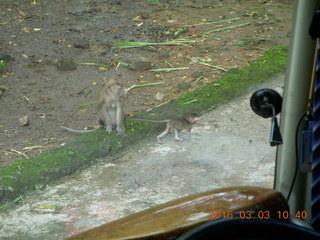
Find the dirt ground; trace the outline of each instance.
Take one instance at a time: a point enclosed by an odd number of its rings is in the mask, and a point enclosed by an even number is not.
[[[115,78],[128,88],[135,84],[140,84],[164,82],[162,85],[138,87],[130,90],[126,101],[125,112],[130,114],[162,104],[173,98],[219,78],[229,69],[245,66],[275,45],[288,45],[293,5],[292,1],[268,0],[223,0],[180,1],[160,0],[137,1],[131,0],[82,0],[2,0],[0,4],[0,58],[7,64],[7,70],[0,75],[0,166],[5,166],[21,158],[34,156],[72,140],[76,136],[61,130],[59,126],[64,125],[78,129],[98,125],[95,107],[98,92],[104,81]],[[114,41],[132,41],[161,43],[174,39],[184,39],[195,42],[184,45],[162,45],[121,49],[114,47]],[[71,70],[66,71],[57,67],[62,59],[72,59]],[[156,72],[150,71],[150,63],[153,68],[177,68],[188,67],[189,69],[166,72],[162,71]],[[18,120],[26,116],[29,121],[24,126]],[[221,31],[207,33],[215,28]],[[100,66],[79,63],[104,64]],[[222,68],[217,70],[208,64]]]

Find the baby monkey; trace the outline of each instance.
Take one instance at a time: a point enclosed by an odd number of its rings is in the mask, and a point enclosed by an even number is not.
[[[163,138],[169,133],[173,131],[175,135],[175,139],[179,141],[183,141],[184,140],[179,137],[179,132],[182,130],[187,130],[189,134],[192,141],[191,131],[193,124],[197,122],[200,118],[196,115],[198,114],[191,113],[184,119],[173,119],[159,120],[139,119],[133,119],[131,120],[159,123],[167,123],[166,128],[161,134],[157,136],[157,139],[160,144],[164,143],[160,140]]]
[[[101,125],[106,127],[106,132],[111,135],[112,131],[112,127],[116,127],[116,131],[118,135],[124,135],[124,119],[123,102],[122,98],[127,95],[127,91],[125,87],[118,83],[116,80],[112,79],[105,84],[101,89],[97,106],[97,110],[99,118],[99,122]],[[70,132],[75,133],[86,133],[91,132],[97,129],[85,130],[80,130],[72,129],[61,125],[61,128]]]

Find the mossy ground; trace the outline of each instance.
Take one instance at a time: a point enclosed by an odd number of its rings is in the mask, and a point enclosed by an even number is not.
[[[11,201],[19,196],[43,186],[57,179],[89,166],[95,163],[100,158],[114,154],[124,149],[128,146],[136,143],[140,140],[159,131],[159,124],[131,121],[129,117],[126,121],[126,137],[119,137],[115,135],[106,135],[103,129],[81,136],[75,141],[55,150],[30,159],[22,159],[8,166],[0,168],[0,203]],[[244,93],[249,87],[269,79],[273,76],[285,71],[287,56],[287,47],[274,47],[257,60],[250,65],[241,69],[233,69],[226,73],[222,78],[192,92],[187,93],[184,95],[150,111],[145,111],[133,116],[137,118],[160,119],[183,117],[192,111],[200,115],[225,102]]]

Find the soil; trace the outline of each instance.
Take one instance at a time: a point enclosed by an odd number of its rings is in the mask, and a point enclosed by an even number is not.
[[[155,107],[209,82],[218,80],[227,70],[248,65],[270,48],[277,45],[288,45],[290,32],[293,4],[291,0],[285,1],[250,0],[252,1],[230,0],[219,1],[215,0],[188,1],[152,0],[145,1],[123,0],[83,0],[1,0],[0,27],[1,31],[0,48],[0,59],[4,60],[7,67],[0,75],[0,167],[10,164],[21,158],[30,158],[73,140],[77,136],[60,130],[60,125],[81,129],[98,125],[95,104],[100,87],[109,79],[116,79],[128,88],[136,84],[164,82],[160,85],[136,87],[130,90],[126,100],[125,113],[130,114]],[[189,41],[183,45],[161,45],[121,49],[114,46],[115,41],[127,41],[160,43],[177,39],[185,39]],[[187,70],[150,72],[150,67],[155,68],[176,68],[189,67]],[[208,31],[221,28],[218,32],[207,33]],[[221,69],[214,68],[200,63],[210,64]],[[228,30],[228,26],[236,26]],[[180,25],[194,25],[188,27]]]

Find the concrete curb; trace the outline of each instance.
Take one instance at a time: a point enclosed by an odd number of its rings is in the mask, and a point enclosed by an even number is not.
[[[0,168],[0,204],[9,202],[28,192],[36,189],[40,189],[53,181],[89,166],[96,162],[100,158],[112,155],[125,149],[128,145],[132,145],[138,142],[147,136],[159,131],[159,124],[153,124],[142,122],[134,122],[129,119],[126,120],[126,137],[119,137],[115,135],[106,135],[103,129],[81,136],[73,142],[62,147],[30,159],[22,159],[8,166]],[[140,118],[150,118],[150,116],[155,116],[159,119],[170,118],[175,118],[180,116],[184,116],[191,112],[196,113],[200,115],[238,95],[242,94],[250,87],[258,83],[265,81],[278,74],[284,72],[287,58],[287,47],[274,47],[266,52],[263,56],[249,66],[239,69],[231,69],[219,80],[184,95],[150,111],[144,111],[133,117]]]

